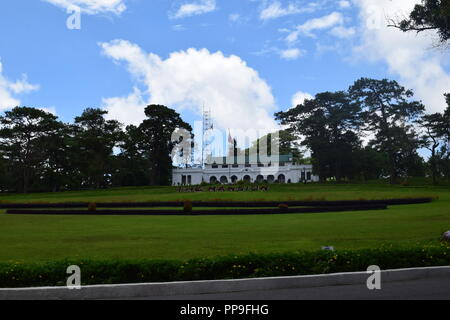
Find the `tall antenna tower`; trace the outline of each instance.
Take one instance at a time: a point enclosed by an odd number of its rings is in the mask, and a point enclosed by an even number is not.
[[[205,161],[208,156],[210,152],[211,143],[212,143],[210,139],[214,128],[212,116],[211,111],[211,109],[206,109],[203,105],[203,116],[202,149],[202,161],[201,166],[204,167]]]

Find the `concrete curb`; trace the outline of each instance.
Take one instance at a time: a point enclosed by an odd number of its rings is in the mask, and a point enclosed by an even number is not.
[[[86,286],[78,290],[70,290],[65,287],[61,287],[6,289],[0,289],[0,300],[75,300],[136,298],[158,296],[192,295],[216,293],[274,290],[281,289],[304,288],[360,284],[364,285],[370,275],[366,272],[354,272],[350,273],[338,273],[334,274],[301,276],[247,279],[231,280],[219,280],[184,282],[158,283],[130,284]],[[405,269],[385,270],[381,271],[381,282],[390,282],[442,277],[450,277],[450,265],[441,267],[436,267]]]

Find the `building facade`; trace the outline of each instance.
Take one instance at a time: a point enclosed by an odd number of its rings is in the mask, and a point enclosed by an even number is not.
[[[259,157],[253,160],[248,157],[244,157],[240,159],[237,157],[226,157],[212,158],[204,168],[196,167],[179,168],[173,169],[172,182],[174,186],[185,185],[198,185],[203,182],[208,183],[235,184],[239,181],[244,181],[250,183],[260,183],[264,182],[271,183],[286,183],[315,182],[319,181],[319,177],[314,175],[312,171],[312,165],[295,164],[291,155],[283,155],[275,158],[262,159]]]

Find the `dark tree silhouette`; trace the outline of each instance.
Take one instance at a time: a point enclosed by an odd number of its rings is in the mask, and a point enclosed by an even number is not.
[[[418,33],[429,30],[435,30],[439,33],[440,42],[443,44],[447,43],[450,38],[450,0],[422,0],[422,4],[417,4],[414,9],[410,14],[409,17],[401,20],[397,20],[391,19],[389,26],[395,27],[405,32],[409,32],[413,31]]]

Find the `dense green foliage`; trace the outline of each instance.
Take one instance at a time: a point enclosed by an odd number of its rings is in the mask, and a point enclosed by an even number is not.
[[[413,100],[413,92],[404,88],[395,81],[363,78],[358,80],[346,91],[318,93],[315,97],[285,112],[275,114],[280,123],[289,127],[285,130],[303,139],[302,144],[311,151],[313,167],[316,174],[320,177],[321,181],[332,180],[339,182],[343,181],[368,180],[389,177],[391,183],[398,183],[409,177],[423,177],[428,175],[433,177],[433,182],[437,183],[441,178],[449,179],[450,161],[449,135],[450,121],[449,123],[450,105],[443,114],[424,115],[424,106],[421,102]],[[418,153],[418,148],[427,147],[433,152],[427,164]]]
[[[55,191],[79,189],[96,189],[114,186],[164,185],[170,184],[172,167],[171,150],[178,142],[172,140],[172,132],[179,128],[192,131],[191,127],[181,119],[180,115],[170,108],[158,105],[151,105],[145,109],[146,118],[138,127],[130,126],[124,131],[119,121],[106,119],[107,112],[100,109],[87,108],[80,116],[75,118],[74,124],[66,124],[59,121],[56,116],[38,109],[25,107],[18,107],[6,112],[0,119],[0,190],[26,193],[32,191]]]
[[[22,108],[16,108],[11,111],[6,111],[4,116],[0,118],[0,147],[3,165],[2,183],[6,184],[15,189],[26,192],[36,183],[33,179],[42,174],[49,173],[53,177],[47,176],[47,180],[53,180],[57,174],[60,165],[61,159],[58,148],[60,147],[64,138],[64,127],[53,115],[37,109],[24,107]]]
[[[64,286],[67,278],[66,270],[69,265],[80,265],[82,285],[180,281],[230,279],[319,274],[343,272],[365,271],[370,265],[377,265],[383,270],[389,269],[448,265],[450,261],[450,246],[446,244],[430,247],[421,247],[402,249],[388,247],[384,248],[349,251],[324,251],[263,254],[252,254],[201,259],[194,259],[186,261],[166,260],[112,260],[100,261],[79,259],[53,262],[41,264],[0,264],[0,288],[51,286]]]

